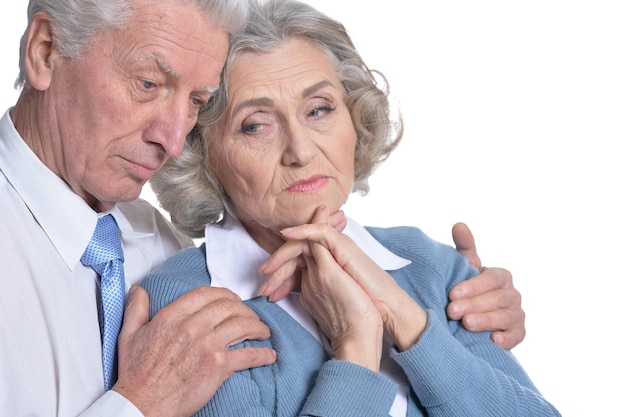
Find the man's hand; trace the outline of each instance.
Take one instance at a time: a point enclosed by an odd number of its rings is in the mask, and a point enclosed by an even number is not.
[[[467,226],[462,223],[456,223],[452,229],[453,237],[457,250],[465,256],[481,273],[473,278],[458,284],[451,290],[449,296],[451,301],[447,309],[448,316],[454,320],[461,319],[465,328],[471,331],[492,331],[492,340],[502,348],[511,349],[521,342],[525,336],[525,314],[521,305],[521,294],[514,288],[511,273],[503,268],[484,268],[477,253],[473,235]]]
[[[255,313],[230,291],[222,288],[208,287],[199,287],[185,294],[158,312],[151,321],[148,320],[149,300],[144,288],[132,287],[119,340],[119,378],[113,389],[130,401],[146,416],[190,416],[203,407],[227,378],[236,371],[273,363],[276,359],[276,352],[267,348],[242,348],[229,351],[229,347],[247,339],[260,340],[268,338],[270,334],[269,328],[259,320]]]

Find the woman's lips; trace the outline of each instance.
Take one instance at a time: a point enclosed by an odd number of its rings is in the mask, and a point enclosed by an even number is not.
[[[296,193],[313,193],[318,191],[324,187],[328,182],[328,177],[323,175],[316,175],[306,179],[294,182],[285,191]]]

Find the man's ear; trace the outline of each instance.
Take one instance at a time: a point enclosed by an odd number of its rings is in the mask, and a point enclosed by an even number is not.
[[[43,91],[49,87],[52,79],[53,63],[53,56],[58,55],[56,40],[53,36],[52,25],[52,18],[46,13],[40,12],[35,15],[30,24],[27,32],[24,57],[24,62],[26,74],[29,82],[33,88]]]

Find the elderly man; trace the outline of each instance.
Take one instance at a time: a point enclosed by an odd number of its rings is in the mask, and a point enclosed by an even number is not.
[[[193,242],[180,234],[151,205],[137,199],[145,182],[171,157],[178,155],[198,115],[218,86],[227,51],[228,34],[241,29],[247,15],[247,1],[223,0],[30,0],[28,26],[22,40],[18,85],[23,88],[17,104],[0,118],[0,336],[0,414],[8,416],[190,416],[204,405],[227,377],[235,371],[274,362],[277,356],[271,349],[228,349],[243,340],[269,338],[269,330],[233,293],[221,288],[200,288],[181,297],[148,321],[148,301],[145,292],[132,285],[166,258]],[[451,305],[451,315],[472,317],[466,313],[498,310],[500,305],[512,306],[509,313],[479,314],[478,328],[508,329],[503,344],[515,344],[523,338],[523,314],[508,271],[493,269],[474,283],[470,279]],[[469,257],[476,256],[470,232],[463,228],[458,234]],[[479,293],[487,294],[485,299],[473,297]]]
[[[172,156],[178,154],[201,109],[218,86],[227,51],[229,31],[237,30],[246,18],[245,1],[181,0],[76,1],[64,0],[32,0],[29,6],[29,25],[21,44],[20,81],[24,87],[18,102],[0,121],[0,234],[0,276],[3,284],[0,299],[0,356],[2,363],[0,386],[0,414],[8,416],[142,415],[189,415],[205,404],[223,381],[236,370],[272,363],[276,359],[273,351],[262,349],[228,351],[228,346],[247,338],[267,338],[270,330],[232,294],[224,290],[200,290],[173,304],[167,313],[148,323],[147,299],[143,291],[132,291],[119,342],[119,358],[115,349],[125,292],[155,265],[192,242],[175,231],[150,205],[136,200],[145,182]],[[121,235],[123,266],[122,294],[112,301],[105,297],[105,279],[83,257],[99,219],[109,219],[107,240]],[[113,323],[110,348],[103,347],[98,324],[100,315],[103,329]],[[106,306],[116,304],[117,318],[108,320]],[[103,387],[103,365],[113,370],[108,380]],[[102,357],[107,348],[111,357]]]

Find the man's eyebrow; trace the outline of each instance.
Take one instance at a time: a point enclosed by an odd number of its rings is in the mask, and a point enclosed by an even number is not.
[[[172,67],[164,62],[158,57],[154,55],[149,56],[161,69],[161,70],[170,75],[175,79],[179,79],[182,77],[180,73],[176,72]],[[213,94],[219,90],[219,85],[215,86],[209,86],[200,88],[199,91],[208,94]]]
[[[200,89],[201,92],[209,94],[213,94],[219,90],[219,86],[211,86],[207,87],[204,87]]]
[[[169,65],[165,63],[158,57],[154,55],[151,55],[150,58],[151,59],[161,68],[161,70],[168,74],[170,74],[173,78],[177,79],[181,79],[181,74],[177,72]]]

